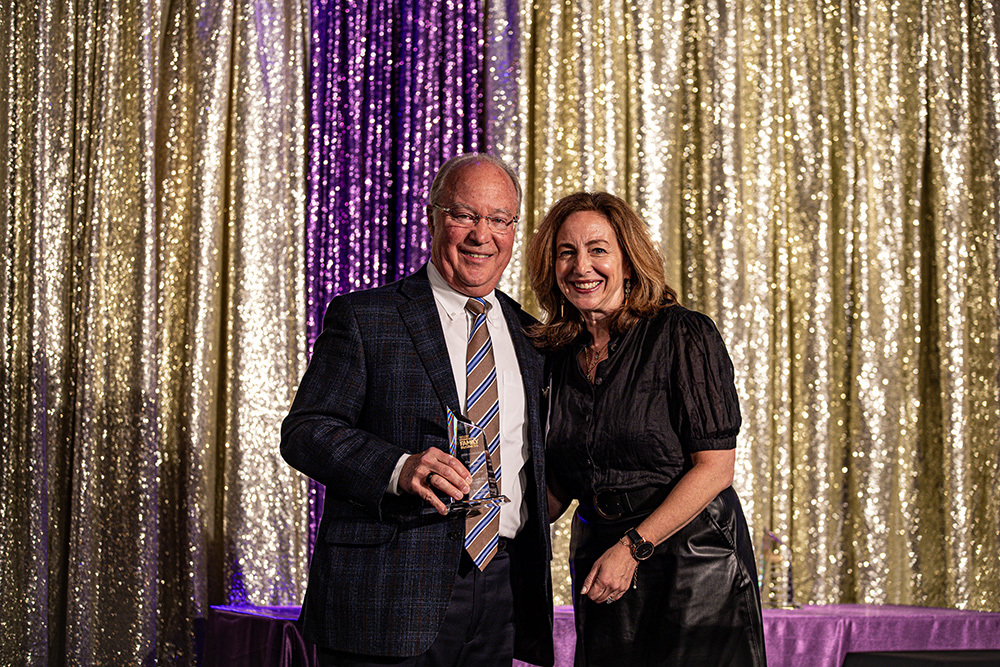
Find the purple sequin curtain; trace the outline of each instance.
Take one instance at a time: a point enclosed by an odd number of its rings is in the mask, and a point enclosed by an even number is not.
[[[319,333],[326,304],[336,295],[389,283],[419,268],[428,257],[430,242],[424,210],[433,173],[449,156],[481,149],[483,141],[483,52],[482,21],[479,1],[375,0],[370,1],[314,0],[312,6],[312,56],[310,82],[311,111],[309,144],[306,276],[309,348]],[[312,545],[322,506],[322,487],[314,488],[310,533]]]

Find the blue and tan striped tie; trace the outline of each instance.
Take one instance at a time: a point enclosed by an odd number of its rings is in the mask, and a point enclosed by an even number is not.
[[[489,495],[488,466],[493,469],[498,485],[501,478],[498,389],[492,343],[486,323],[486,312],[488,305],[483,298],[470,298],[465,307],[475,316],[469,337],[467,349],[467,416],[485,435],[490,454],[489,466],[484,453],[480,453],[469,465],[473,478],[470,494],[473,499]],[[483,570],[497,552],[499,523],[499,507],[491,507],[484,512],[467,517],[465,547],[479,569]]]

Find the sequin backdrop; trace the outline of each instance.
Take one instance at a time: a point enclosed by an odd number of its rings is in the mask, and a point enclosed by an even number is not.
[[[995,5],[988,2],[915,1],[714,3],[667,1],[585,4],[541,1],[523,14],[519,161],[529,196],[524,226],[532,226],[558,197],[579,188],[612,190],[634,203],[660,244],[670,279],[689,305],[716,318],[735,361],[745,423],[739,440],[736,483],[757,539],[769,527],[790,544],[797,602],[898,603],[1000,610],[1000,500],[997,471],[1000,443],[998,264],[1000,253],[1000,93]],[[568,545],[565,520],[557,526],[557,554]]]
[[[192,621],[204,617],[208,601],[298,602],[305,579],[309,512],[305,482],[275,458],[276,424],[287,405],[324,302],[335,293],[389,280],[418,264],[428,251],[419,208],[432,170],[452,151],[490,147],[519,165],[527,188],[522,240],[556,197],[581,186],[614,190],[636,204],[660,242],[672,281],[690,303],[718,319],[737,365],[745,417],[737,478],[756,533],[769,526],[792,543],[799,602],[906,602],[998,610],[998,272],[998,149],[997,17],[992,3],[882,2],[757,3],[641,2],[605,5],[488,3],[482,20],[474,7],[429,3],[315,5],[311,35],[301,5],[0,4],[2,100],[3,336],[0,658],[5,663],[85,658],[106,663],[186,662],[192,653]],[[526,302],[518,253],[502,285]],[[312,75],[306,76],[305,43],[312,40]],[[310,189],[302,185],[307,135]],[[557,529],[557,551],[565,552],[565,525]]]
[[[193,664],[199,620],[206,617],[209,603],[246,600],[274,604],[300,598],[306,576],[299,568],[307,545],[306,486],[277,456],[278,425],[291,399],[291,381],[303,371],[306,320],[303,279],[306,10],[297,3],[5,2],[0,9],[2,104],[2,333],[3,367],[0,527],[0,664]]]
[[[427,194],[437,168],[453,155],[483,149],[483,84],[485,51],[479,2],[428,1],[422,2],[315,0],[312,8],[311,109],[309,136],[308,218],[306,234],[308,327],[309,343],[319,334],[327,303],[338,294],[385,284],[417,270],[429,257],[430,239],[426,218]],[[322,507],[323,488],[315,484],[311,489],[311,536],[315,533]]]

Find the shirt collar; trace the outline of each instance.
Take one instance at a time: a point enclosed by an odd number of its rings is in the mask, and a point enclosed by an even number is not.
[[[460,316],[467,317],[466,305],[470,297],[458,291],[445,280],[432,261],[427,262],[427,271],[433,294],[451,321]],[[487,320],[490,324],[497,325],[502,317],[502,311],[494,289],[482,298],[490,305],[487,314]]]
[[[570,344],[578,353],[593,342],[593,337],[584,324],[580,332]],[[621,333],[610,331],[610,338],[607,350],[609,355],[617,348],[628,333],[628,331]]]

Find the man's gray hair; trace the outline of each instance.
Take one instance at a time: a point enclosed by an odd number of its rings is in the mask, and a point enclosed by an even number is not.
[[[432,183],[429,194],[429,204],[439,204],[438,197],[442,191],[451,185],[451,178],[467,165],[484,162],[492,164],[503,170],[510,178],[515,188],[517,197],[518,213],[520,209],[522,200],[522,190],[517,173],[501,158],[485,153],[465,153],[451,158],[439,169]]]

